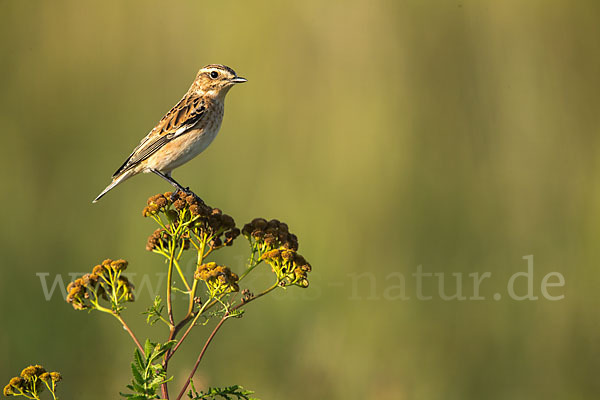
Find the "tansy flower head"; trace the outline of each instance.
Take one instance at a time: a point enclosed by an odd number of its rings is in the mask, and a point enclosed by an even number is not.
[[[19,377],[14,377],[9,381],[9,385],[15,388],[19,388],[25,384],[24,379]]]
[[[295,251],[287,249],[282,247],[283,248],[267,251],[260,258],[270,265],[276,274],[278,279],[283,286],[294,285],[306,288],[309,284],[308,279],[308,274],[312,269],[309,263],[303,257]]]
[[[296,251],[298,250],[298,241],[296,236],[289,232],[288,225],[275,219],[268,221],[263,218],[256,218],[244,226],[241,233],[248,239],[253,247],[260,252],[263,252],[272,249],[282,247]]]
[[[186,205],[186,202],[182,199],[178,199],[173,203],[173,207],[178,211],[179,211],[183,210]]]
[[[215,297],[221,294],[238,291],[239,289],[238,283],[239,277],[227,267],[218,265],[214,262],[210,262],[198,266],[194,276],[195,279],[205,281],[211,297]]]
[[[62,376],[60,373],[55,371],[56,372],[51,372],[50,375],[51,380],[56,383],[61,381],[62,380]]]
[[[115,271],[124,271],[127,267],[128,263],[126,260],[120,259],[119,260],[113,261],[112,261],[110,265],[114,272]]]
[[[165,230],[161,228],[158,228],[148,237],[146,245],[146,250],[152,251],[158,248],[167,246],[169,236]]]
[[[72,305],[74,309],[78,310],[82,310],[91,307],[86,300],[86,290],[84,286],[79,282],[81,280],[77,280],[70,283],[67,287],[68,294],[65,300]]]
[[[171,192],[168,192],[164,194],[158,194],[150,197],[147,201],[147,205],[144,209],[142,213],[144,217],[150,216],[162,211],[166,211],[171,204],[170,196],[171,198]]]
[[[55,385],[61,379],[59,372],[53,372],[49,373],[40,365],[32,365],[23,369],[19,377],[13,377],[4,388],[3,391],[4,396],[23,396],[32,399],[34,398],[39,399],[39,395],[46,387],[50,389],[54,395],[55,391]]]
[[[211,248],[215,249],[224,246],[228,246],[232,244],[235,239],[239,236],[240,230],[236,228],[234,219],[230,216],[222,213],[222,211],[218,209],[212,209],[208,210],[204,209],[198,214],[198,218],[192,228],[194,234],[200,237],[205,236],[211,238],[210,244]]]
[[[154,230],[153,234],[148,237],[146,244],[146,250],[149,251],[159,250],[163,249],[168,248],[170,236],[168,232],[164,229],[161,228]],[[176,247],[183,245],[184,250],[188,249],[190,244],[189,238],[189,234],[186,233],[176,244]]]
[[[148,205],[142,213],[146,216],[151,216],[168,230],[164,231],[156,230],[148,240],[146,248],[151,251],[157,249],[161,244],[165,246],[175,231],[180,235],[204,240],[206,239],[212,249],[224,246],[231,245],[240,232],[235,226],[235,221],[231,216],[222,213],[220,209],[210,207],[195,195],[179,191],[171,203],[172,193],[153,196],[148,200]],[[160,220],[159,214],[164,214],[169,222],[169,226]],[[189,247],[189,241],[183,241],[184,248]],[[183,225],[183,230],[177,229]]]
[[[10,396],[15,395],[25,389],[27,385],[27,383],[23,378],[17,377],[13,377],[5,387],[4,386],[3,392],[4,396]]]
[[[118,279],[117,283],[118,287],[118,291],[122,291],[122,294],[125,300],[130,302],[134,301],[134,295],[133,291],[135,287],[134,286],[125,276],[120,276]]]
[[[4,387],[3,391],[3,395],[7,397],[11,396],[14,394],[13,387],[9,384],[8,384]]]
[[[68,284],[66,301],[72,305],[74,309],[79,310],[98,308],[100,299],[111,301],[113,311],[118,312],[122,307],[119,303],[127,301],[134,301],[133,291],[134,287],[122,273],[127,268],[128,262],[122,259],[115,260],[109,259],[105,259],[100,265],[96,265],[92,270],[92,273],[86,274]]]
[[[105,270],[103,266],[101,265],[97,265],[93,268],[92,273],[94,275],[98,275],[98,276],[104,273]]]
[[[24,379],[28,381],[33,379],[37,377],[46,372],[44,368],[40,365],[32,365],[34,366],[29,366],[22,370],[20,376]]]
[[[92,288],[96,286],[98,282],[99,276],[100,275],[95,274],[91,273],[93,274],[86,274],[82,276],[81,281],[80,281],[82,286],[88,288]]]

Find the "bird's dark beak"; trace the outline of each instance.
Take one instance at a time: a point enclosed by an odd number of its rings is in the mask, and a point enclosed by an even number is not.
[[[237,77],[233,78],[229,81],[235,84],[247,82],[247,79],[246,79],[242,77]]]

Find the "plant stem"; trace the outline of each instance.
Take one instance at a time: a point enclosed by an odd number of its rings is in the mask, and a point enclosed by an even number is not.
[[[119,314],[111,313],[116,318],[117,318],[122,325],[123,327],[129,334],[143,355],[145,356],[145,353],[143,347],[133,332],[128,326],[124,320]]]
[[[198,283],[198,282],[195,278],[191,288],[189,291],[189,301],[188,310],[185,317],[172,329],[170,333],[169,340],[173,340],[176,336],[179,331],[191,320],[193,316],[193,312]],[[198,251],[197,266],[201,265],[206,256],[205,250],[207,238],[203,238],[199,247],[197,247]],[[206,308],[203,306],[200,313]],[[168,354],[173,352],[171,350]],[[167,359],[171,357],[169,356]]]
[[[221,319],[214,329],[209,337],[205,343],[195,364],[179,394],[176,400],[180,400],[183,396],[200,363],[209,345],[214,337],[229,315],[228,311]]]
[[[252,259],[250,262],[250,268],[249,266],[243,274],[239,277],[238,282],[242,280],[244,278],[255,268],[263,261],[261,260],[257,260],[257,262],[253,264],[252,263]]]
[[[261,297],[267,294],[275,289],[279,286],[279,280],[272,285],[272,286],[255,296],[233,307],[232,310],[236,310]]]
[[[46,386],[52,395],[52,396],[54,400],[58,400],[53,389],[54,385],[54,381],[52,384],[53,387],[51,388],[47,381],[44,381],[45,386]]]
[[[182,280],[184,285],[189,292],[191,289],[182,271],[179,263],[177,259],[175,259],[174,262],[176,268]]]
[[[188,328],[171,351],[168,352],[165,358],[167,362],[177,350],[181,344],[188,335],[192,329],[195,325],[198,319],[202,314],[205,310],[208,303],[205,303],[200,310],[199,310]]]
[[[170,252],[168,272],[167,279],[167,306],[169,321],[171,325],[171,329],[174,325],[174,320],[172,306],[172,299],[171,295],[172,289],[172,281],[173,265],[175,250],[175,240],[172,238],[169,247],[169,252]]]
[[[194,366],[187,379],[176,400],[180,400],[184,394],[198,367],[209,345],[214,337],[225,321],[230,315],[230,311],[227,311],[213,330],[211,334],[205,343]],[[279,284],[279,280],[270,287],[247,301],[239,304],[231,309],[232,311],[236,310],[265,295],[277,288]],[[188,334],[200,314],[200,312],[194,320],[194,322],[188,329],[172,351],[175,351]]]
[[[187,314],[179,323],[175,325],[172,315],[172,312],[169,312],[169,317],[171,322],[169,336],[168,340],[174,340],[180,330],[192,319],[193,315],[194,302],[197,289],[198,282],[195,278],[191,288],[185,283],[189,291],[189,304]],[[163,362],[163,367],[166,372],[169,360],[174,353],[193,327],[197,319],[202,313],[205,308],[205,304],[198,312],[191,325],[177,344],[175,348],[166,353]],[[204,237],[198,250],[198,258],[197,265],[201,265],[205,255],[206,238]],[[165,399],[169,398],[167,383],[166,382],[160,386],[162,394]],[[172,305],[170,304],[170,291],[167,296],[168,298],[168,306]],[[177,263],[176,265],[181,275],[181,271]],[[172,261],[172,254],[170,259]],[[168,290],[170,287],[169,283]]]

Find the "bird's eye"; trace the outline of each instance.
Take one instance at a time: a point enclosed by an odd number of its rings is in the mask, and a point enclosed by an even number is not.
[[[216,79],[219,75],[218,72],[214,71],[213,70],[210,74],[210,76],[212,79]]]

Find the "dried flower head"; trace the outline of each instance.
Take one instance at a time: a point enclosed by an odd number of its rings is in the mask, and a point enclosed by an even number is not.
[[[236,228],[234,219],[230,216],[222,213],[221,209],[213,209],[205,205],[202,207],[197,204],[193,204],[199,207],[189,210],[193,213],[197,213],[192,228],[192,234],[200,238],[205,237],[210,238],[209,243],[210,247],[214,249],[226,246],[230,246],[240,233],[240,229]]]
[[[149,251],[159,250],[163,251],[168,248],[169,244],[170,234],[164,229],[158,228],[148,237],[146,245],[146,250]],[[181,246],[183,243],[183,249],[186,250],[190,247],[189,233],[185,233],[176,243],[176,248]]]
[[[68,284],[66,301],[72,305],[74,309],[79,310],[98,308],[100,299],[111,301],[113,311],[119,311],[122,307],[120,303],[127,301],[134,301],[133,291],[134,287],[122,273],[127,267],[128,261],[121,259],[117,260],[107,259],[100,264],[94,267],[91,273],[83,275],[81,278],[76,279]]]
[[[27,386],[27,383],[23,378],[19,377],[15,377],[11,378],[8,384],[4,387],[3,392],[4,396],[11,396],[23,391]]]
[[[147,206],[146,206],[141,214],[145,217],[151,216],[157,214],[157,213],[166,211],[172,203],[170,199],[172,192],[168,192],[164,194],[158,194],[150,197],[147,202]]]
[[[20,377],[13,377],[4,388],[3,391],[4,396],[23,396],[32,399],[40,399],[39,394],[44,391],[46,387],[50,389],[54,395],[55,391],[55,385],[61,378],[58,372],[47,373],[42,365],[30,365],[22,370]]]
[[[13,391],[13,387],[9,384],[7,384],[3,389],[3,395],[7,397],[14,395],[16,393]]]
[[[24,379],[20,377],[14,377],[9,381],[9,385],[15,388],[19,388],[23,386],[25,383]]]
[[[298,251],[298,241],[296,235],[289,232],[288,225],[275,219],[268,221],[263,218],[257,218],[243,226],[242,233],[248,239],[253,247],[261,253],[273,249],[283,247],[294,251]]]
[[[134,285],[124,276],[120,276],[117,281],[117,292],[123,293],[122,294],[122,295],[125,301],[128,301],[133,302],[134,300]]]
[[[114,270],[112,271],[124,271],[127,267],[128,263],[126,260],[120,259],[118,260],[113,261],[110,263],[110,267]]]
[[[178,241],[183,237],[183,248],[189,248],[189,238],[194,238],[198,241],[202,240],[208,242],[210,247],[214,249],[224,246],[231,245],[240,232],[235,226],[235,221],[231,216],[223,214],[221,210],[208,206],[199,198],[193,194],[178,192],[171,202],[172,193],[154,195],[148,199],[148,205],[143,212],[143,216],[151,216],[161,223],[162,228],[166,226],[166,230],[156,230],[149,238],[146,245],[147,250],[151,251],[166,245],[173,234],[177,233]],[[160,219],[161,214],[165,215],[170,225],[165,225]],[[176,229],[182,227],[184,229]]]
[[[238,291],[239,289],[238,283],[239,277],[227,267],[218,265],[214,262],[199,265],[193,277],[197,280],[201,280],[205,282],[212,298],[221,294]]]
[[[254,298],[254,294],[248,289],[243,289],[241,293],[242,297],[242,302],[247,302],[253,298]]]
[[[183,210],[186,205],[185,201],[181,199],[177,199],[173,204],[173,207],[178,211],[179,211]]]
[[[51,372],[50,375],[51,380],[56,383],[60,382],[62,380],[62,376],[59,372],[53,371],[55,372]]]
[[[37,377],[46,372],[44,368],[40,365],[31,365],[33,366],[29,366],[22,370],[21,375],[20,373],[21,378],[25,379],[26,380],[31,380]]]
[[[279,281],[285,286],[290,285],[294,285],[306,288],[309,284],[308,278],[308,274],[312,269],[310,264],[299,254],[295,251],[283,248],[275,249],[265,252],[260,258],[270,265],[276,274]]]

